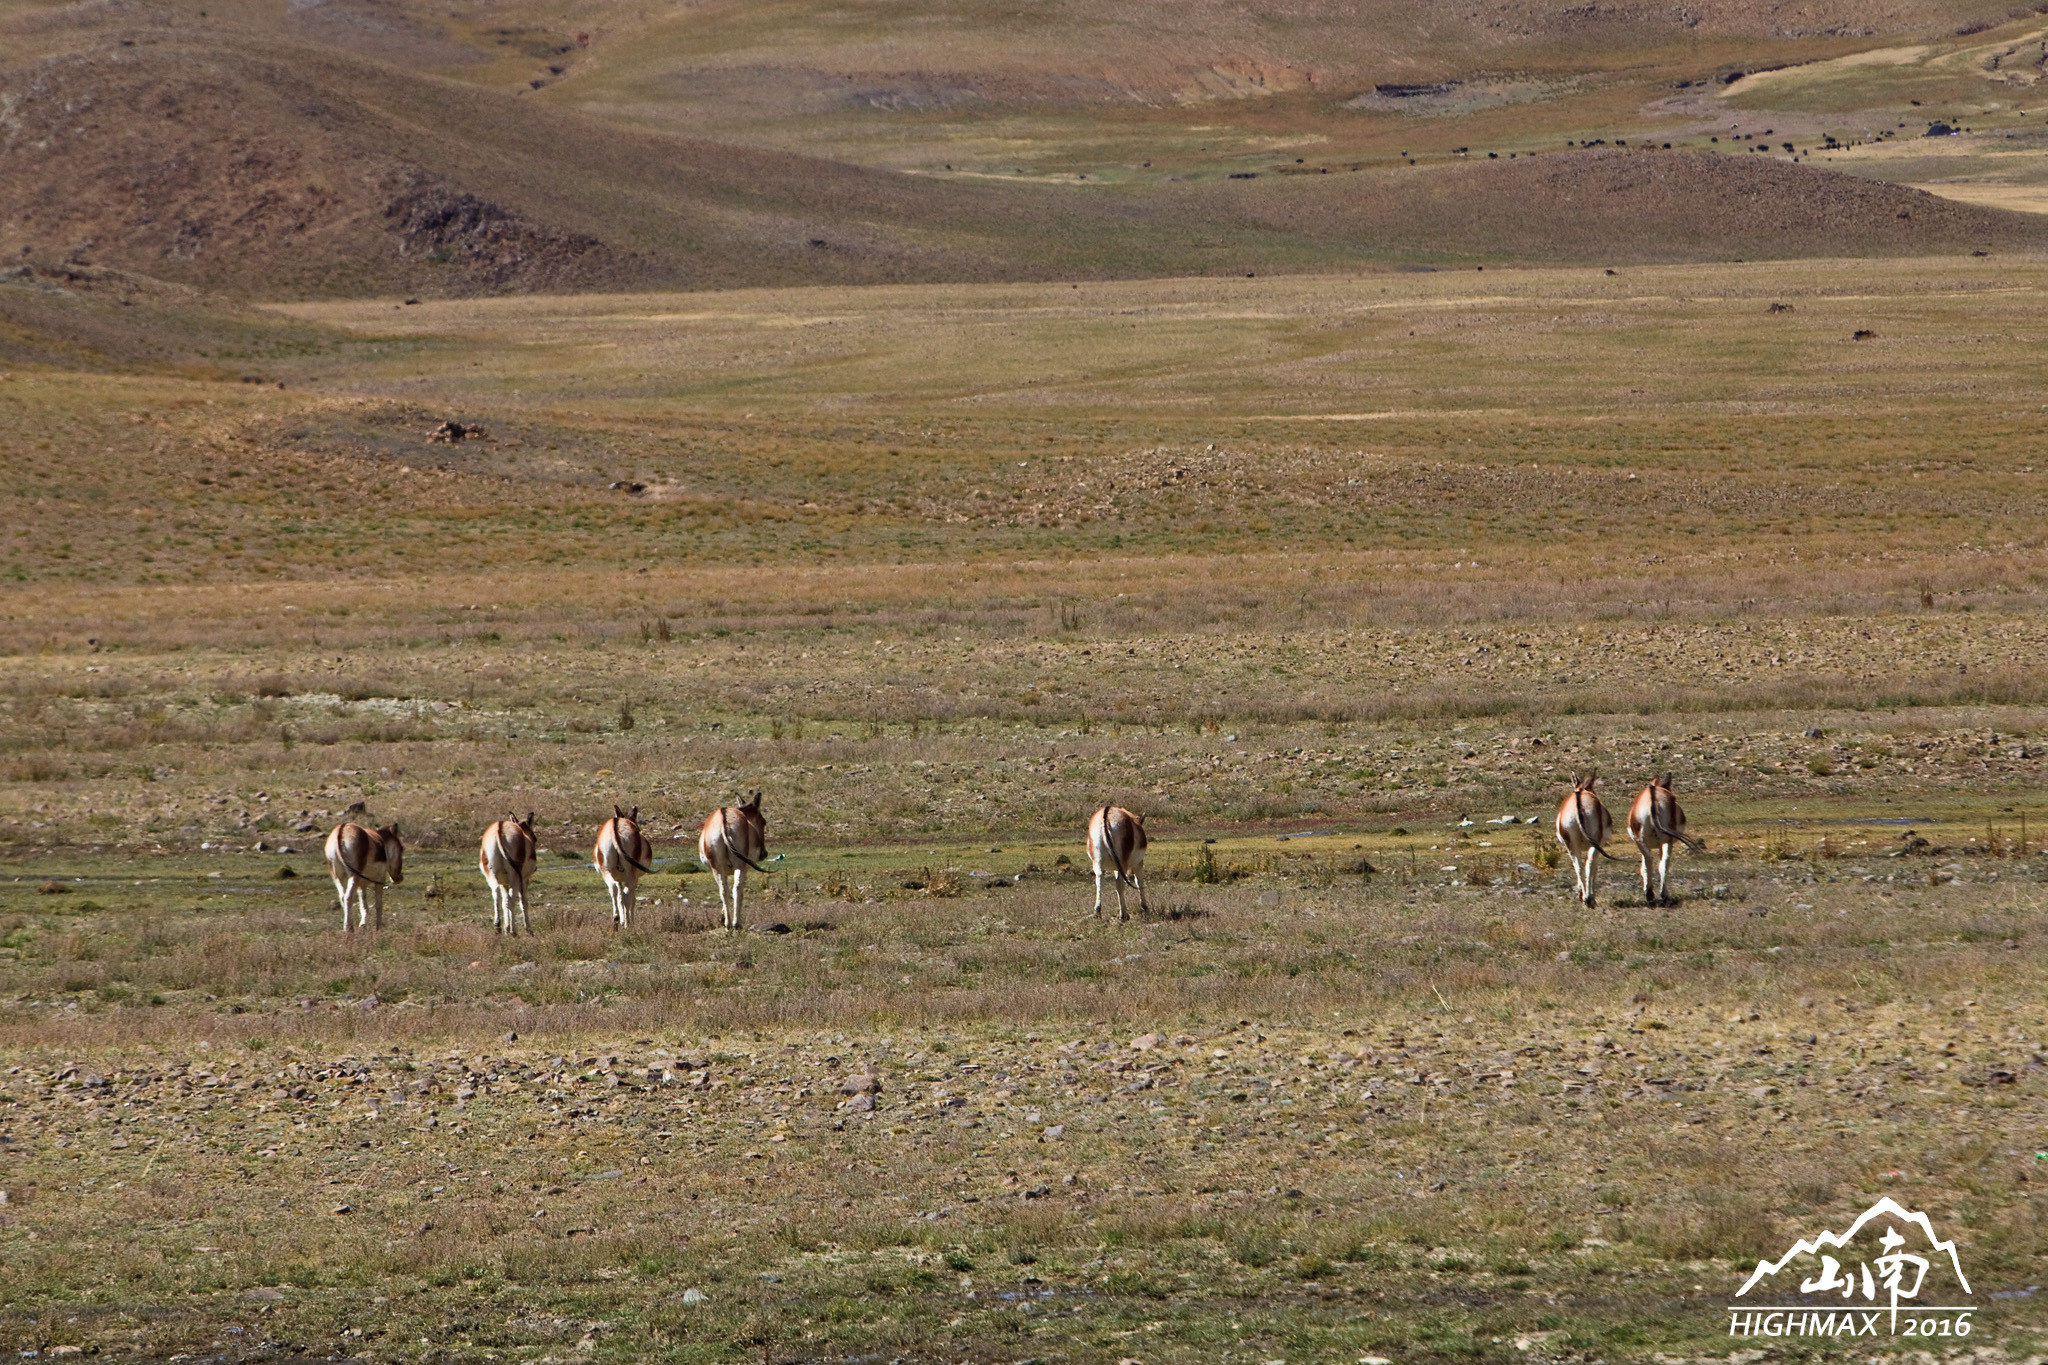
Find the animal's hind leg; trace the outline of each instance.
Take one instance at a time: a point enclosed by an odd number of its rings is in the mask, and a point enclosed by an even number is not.
[[[1669,863],[1671,859],[1672,847],[1671,843],[1666,843],[1661,852],[1658,878],[1660,902],[1668,906],[1672,902],[1668,888]]]
[[[1147,901],[1144,881],[1134,875],[1132,880],[1139,892],[1142,912],[1149,915],[1149,905]]]
[[[384,888],[380,885],[375,888],[374,904],[375,908],[375,928],[381,931],[384,902]]]
[[[353,879],[336,878],[335,882],[341,907],[342,927],[345,933],[351,932],[350,913],[351,915],[350,897],[353,886]]]
[[[1124,888],[1125,876],[1120,870],[1116,875],[1114,881],[1119,908],[1119,921],[1125,921],[1129,920]]]
[[[1585,868],[1583,882],[1584,893],[1583,902],[1587,908],[1597,908],[1596,871],[1596,859],[1598,855],[1598,847],[1589,847],[1585,857]]]
[[[517,887],[518,907],[521,918],[524,922],[526,932],[529,937],[533,936],[525,886],[523,882]],[[508,909],[508,921],[511,915]]]
[[[731,929],[736,932],[743,931],[743,902],[746,867],[742,865],[735,868],[733,874],[733,901]]]
[[[1651,857],[1646,846],[1640,850],[1641,856],[1641,878],[1643,890],[1644,902],[1646,906],[1656,904],[1656,900],[1652,895],[1652,884]]]
[[[1102,919],[1104,910],[1102,893],[1103,875],[1099,863],[1095,869],[1095,915],[1098,920]]]

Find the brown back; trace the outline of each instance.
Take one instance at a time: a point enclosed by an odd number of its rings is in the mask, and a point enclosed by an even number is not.
[[[761,809],[762,795],[757,789],[747,800],[736,806],[722,807],[708,816],[699,838],[716,830],[727,849],[748,861],[759,862],[766,854],[765,843],[766,821]]]
[[[593,861],[601,870],[604,866],[607,843],[643,871],[652,857],[652,846],[642,833],[637,822],[638,809],[637,804],[629,813],[614,805],[615,815],[600,826],[593,848]]]
[[[503,859],[519,872],[522,878],[529,873],[537,855],[537,844],[534,834],[534,813],[530,811],[523,821],[516,818],[495,822],[485,830],[482,843],[485,849],[495,846]]]
[[[1653,778],[1638,794],[1630,812],[1631,835],[1646,829],[1665,834],[1682,836],[1685,828],[1685,816],[1671,789],[1671,775],[1665,774]]]
[[[330,839],[330,846],[347,874],[372,881],[384,881],[395,886],[403,881],[403,845],[397,824],[372,829],[351,821],[337,827]],[[381,863],[382,876],[377,875]]]
[[[1611,825],[1611,820],[1595,790],[1598,780],[1597,774],[1589,774],[1575,781],[1573,788],[1560,802],[1555,822],[1559,838],[1563,837],[1568,818],[1580,835],[1596,844],[1603,843]]]
[[[1114,862],[1121,866],[1129,865],[1135,854],[1147,850],[1148,842],[1143,825],[1143,817],[1121,806],[1105,805],[1091,819],[1089,832],[1091,845],[1099,829]]]

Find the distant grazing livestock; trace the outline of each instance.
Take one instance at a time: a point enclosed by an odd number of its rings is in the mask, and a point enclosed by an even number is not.
[[[614,817],[600,825],[593,848],[593,865],[603,879],[607,890],[615,929],[627,929],[634,904],[639,877],[651,870],[652,844],[642,833],[637,822],[638,806],[629,813],[614,805]]]
[[[722,807],[708,815],[701,827],[698,845],[701,863],[711,872],[719,897],[723,926],[732,932],[741,930],[745,871],[751,869],[766,874],[759,861],[766,856],[765,843],[766,822],[761,812],[761,793],[756,790],[746,802],[736,806]]]
[[[1148,842],[1141,816],[1119,806],[1105,805],[1092,815],[1087,831],[1087,848],[1095,880],[1095,914],[1099,920],[1103,915],[1102,888],[1106,868],[1110,871],[1118,900],[1120,922],[1129,920],[1124,891],[1125,884],[1136,888],[1140,896],[1142,910],[1149,913],[1142,877],[1143,865]]]
[[[1583,904],[1589,908],[1596,906],[1595,854],[1617,861],[1602,847],[1611,830],[1611,817],[1595,791],[1598,775],[1590,774],[1579,781],[1560,803],[1555,820],[1556,837],[1572,861],[1576,887]]]
[[[1627,820],[1627,834],[1641,852],[1641,874],[1646,904],[1672,904],[1668,892],[1668,873],[1672,844],[1682,843],[1700,852],[1704,844],[1685,834],[1686,818],[1671,789],[1669,773],[1655,778],[1634,798]],[[1658,859],[1655,898],[1651,893],[1653,849]]]
[[[341,905],[344,933],[371,923],[371,899],[374,892],[374,926],[382,929],[383,888],[402,883],[403,844],[396,824],[374,829],[349,821],[334,828],[326,841],[325,854]],[[357,914],[354,926],[350,921],[350,904],[354,898]]]
[[[532,933],[527,906],[527,887],[536,868],[537,848],[534,832],[534,814],[530,812],[523,821],[514,818],[492,823],[483,834],[479,851],[479,867],[492,893],[494,930],[517,936],[514,910],[524,919],[528,935]]]

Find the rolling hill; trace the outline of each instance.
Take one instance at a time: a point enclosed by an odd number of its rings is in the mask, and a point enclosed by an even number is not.
[[[1788,159],[1710,153],[1703,144],[1562,147],[1556,129],[1641,102],[1641,73],[1618,84],[1602,64],[1654,52],[1661,72],[1722,67],[1741,51],[1842,43],[1836,31],[1880,22],[1901,33],[1942,28],[1972,12],[1958,5],[1704,6],[1683,22],[1662,9],[1620,7],[1573,18],[1542,7],[1426,8],[1412,33],[1392,7],[1258,12],[1199,5],[1146,52],[1135,10],[995,16],[893,8],[793,15],[777,56],[760,6],[715,5],[633,25],[576,6],[496,12],[491,26],[363,0],[196,10],[15,6],[0,15],[0,261],[48,281],[86,268],[119,271],[236,297],[276,298],[1118,277],[1525,260],[1600,262],[2040,249],[2048,219],[1955,203]],[[794,117],[812,141],[922,139],[934,109],[943,120],[1053,119],[1071,143],[1091,117],[1110,140],[1143,135],[1179,158],[1068,172],[1028,147],[1003,174],[947,164],[916,173],[776,143]],[[682,126],[708,90],[743,113],[714,138]],[[1526,78],[1462,84],[1456,73],[1513,56]],[[1502,140],[1496,160],[1447,139],[1477,129]],[[1237,119],[1229,140],[1193,119]],[[894,53],[896,74],[883,81],[876,53]],[[1390,75],[1429,76],[1436,85],[1371,80]],[[1509,90],[1492,104],[1468,90]]]

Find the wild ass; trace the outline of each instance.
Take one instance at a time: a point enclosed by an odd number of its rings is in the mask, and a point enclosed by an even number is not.
[[[524,820],[513,818],[492,823],[482,835],[479,852],[479,867],[492,893],[494,931],[517,936],[514,908],[525,921],[528,934],[532,933],[527,904],[527,889],[537,864],[537,846],[534,834],[534,813],[530,811]]]
[[[1149,912],[1141,875],[1148,841],[1140,816],[1120,806],[1106,804],[1092,815],[1087,831],[1087,847],[1096,887],[1095,914],[1099,920],[1103,914],[1102,891],[1105,866],[1110,869],[1118,900],[1120,922],[1129,920],[1124,890],[1127,884],[1139,890],[1142,911]]]
[[[761,792],[755,791],[748,800],[737,806],[722,807],[708,815],[701,827],[698,846],[701,863],[711,872],[719,896],[723,926],[732,932],[741,930],[745,870],[764,872],[759,863],[765,856],[766,821],[761,812]]]
[[[1668,893],[1668,874],[1672,845],[1680,842],[1697,851],[1703,850],[1703,844],[1685,834],[1686,818],[1671,789],[1671,776],[1666,774],[1655,778],[1635,796],[1627,820],[1627,834],[1641,852],[1641,873],[1646,905],[1672,903]],[[1651,862],[1653,846],[1658,858],[1656,898],[1651,895]]]
[[[615,929],[627,929],[640,876],[651,871],[652,844],[642,833],[637,822],[638,805],[629,813],[614,805],[614,816],[599,827],[593,848],[593,865],[603,878],[608,894]]]
[[[1595,855],[1615,860],[1602,846],[1611,831],[1611,817],[1594,789],[1598,779],[1595,773],[1575,782],[1573,789],[1561,801],[1555,820],[1556,837],[1571,860],[1578,894],[1584,905],[1592,909],[1596,904]]]
[[[344,933],[371,923],[371,904],[374,891],[374,927],[382,929],[383,888],[402,883],[403,844],[396,824],[374,829],[350,821],[335,827],[326,840],[325,854],[341,905]],[[350,904],[353,897],[357,913],[355,925],[350,922]]]

